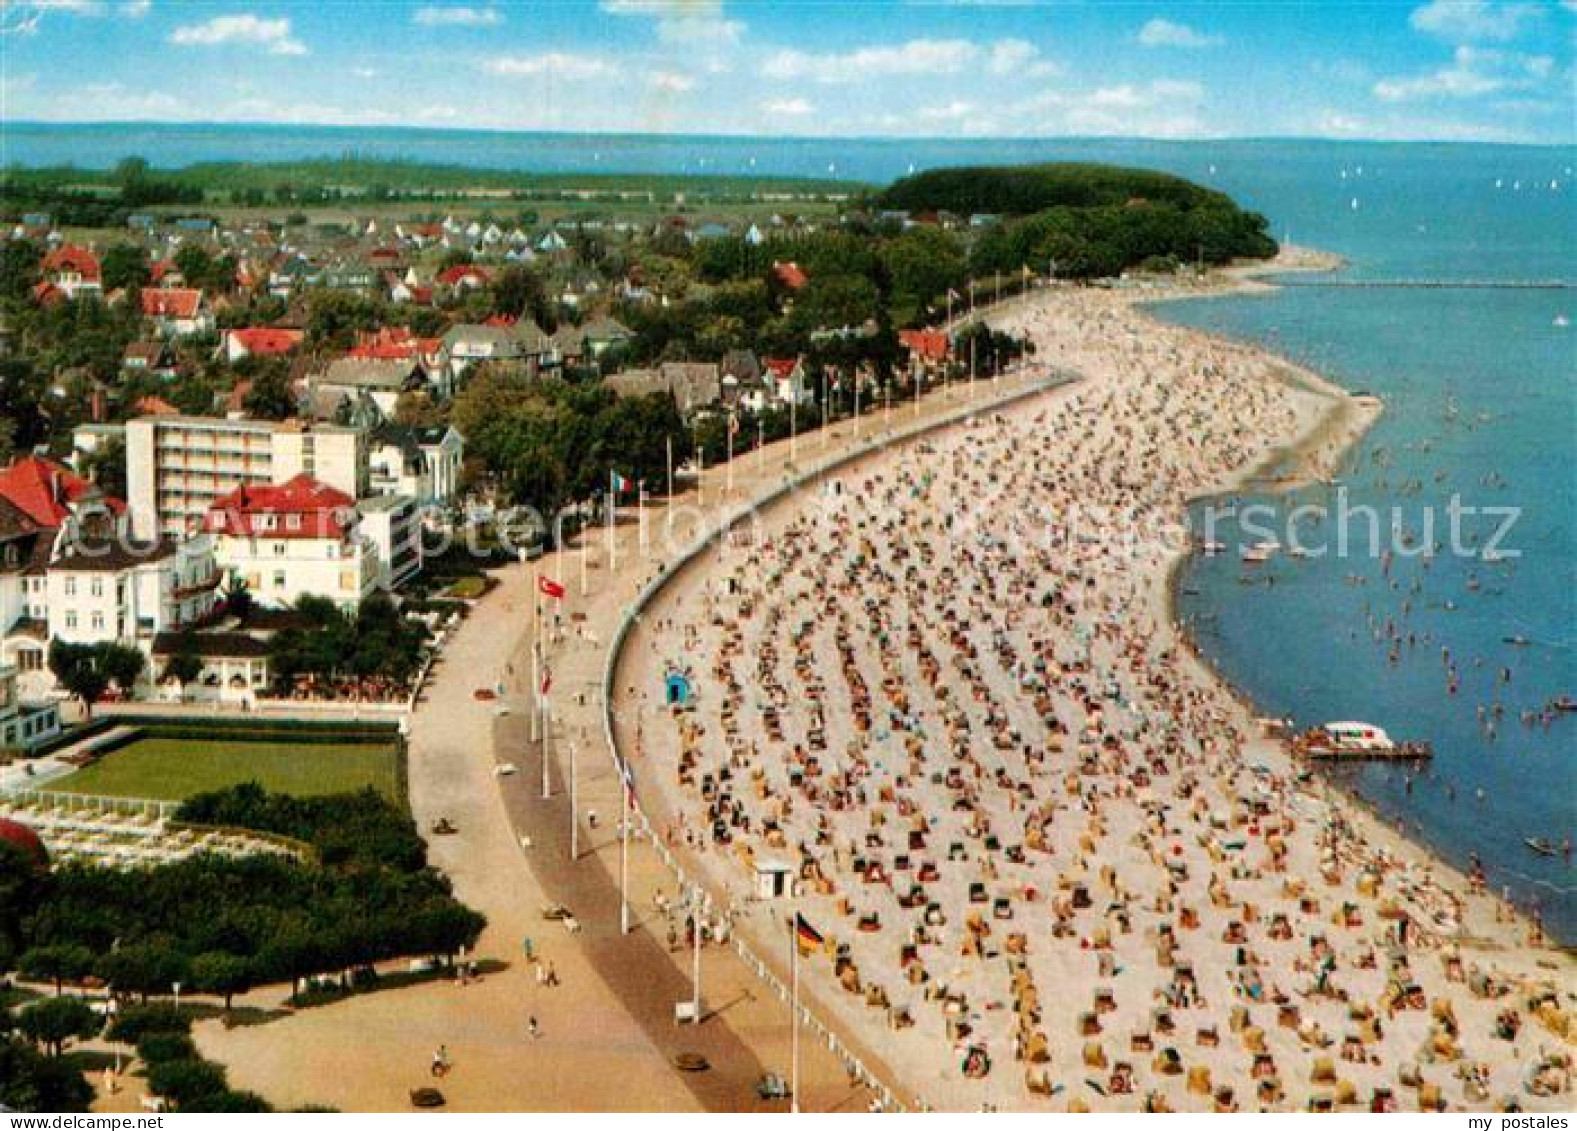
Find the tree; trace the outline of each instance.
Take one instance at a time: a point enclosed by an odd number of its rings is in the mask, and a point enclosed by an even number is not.
[[[108,248],[101,257],[101,281],[105,292],[144,285],[151,279],[151,271],[141,247],[127,243],[117,243]]]
[[[184,1059],[161,1062],[148,1067],[147,1076],[150,1091],[169,1100],[177,1110],[189,1110],[205,1102],[209,1098],[227,1091],[225,1069],[220,1065],[200,1059]]]
[[[126,450],[124,440],[116,435],[82,458],[80,469],[85,476],[100,488],[104,494],[118,498],[125,498],[127,493]]]
[[[200,954],[191,961],[191,973],[194,984],[200,991],[223,996],[225,1010],[229,1012],[234,994],[247,992],[252,983],[250,967],[246,960],[226,952],[218,951]]]
[[[249,416],[271,420],[285,420],[298,415],[298,405],[286,371],[281,367],[271,367],[253,379],[250,387],[243,398],[243,406]]]
[[[103,1025],[102,1020],[84,1000],[72,997],[51,997],[32,1002],[18,1014],[17,1029],[35,1043],[43,1047],[54,1057],[59,1057],[71,1039],[89,1037],[98,1033]]]
[[[146,656],[137,647],[116,642],[105,642],[93,646],[97,653],[97,664],[120,691],[128,697],[132,694],[146,666]]]
[[[47,897],[51,884],[50,873],[39,865],[32,856],[10,842],[0,841],[0,939],[12,953],[21,949],[24,942],[24,926]]]
[[[176,650],[167,661],[161,678],[165,680],[175,680],[180,686],[183,700],[188,685],[200,678],[205,665],[201,657],[197,653],[190,631],[183,631],[178,641]]]
[[[22,1040],[0,1035],[0,1107],[19,1112],[87,1112],[94,1097],[93,1088],[79,1070],[68,1063],[43,1055]]]
[[[81,702],[86,717],[91,718],[93,706],[107,691],[111,681],[109,675],[101,669],[95,661],[94,648],[88,645],[73,644],[56,638],[51,641],[48,654],[48,665],[56,679],[69,695]]]
[[[0,242],[0,296],[13,299],[25,299],[33,287],[40,279],[39,270],[42,254],[40,248],[31,241],[24,239]]]
[[[24,952],[19,961],[19,970],[24,977],[31,980],[52,982],[57,996],[61,993],[64,981],[77,981],[91,973],[94,962],[94,954],[89,948],[80,945],[65,943],[35,947]]]

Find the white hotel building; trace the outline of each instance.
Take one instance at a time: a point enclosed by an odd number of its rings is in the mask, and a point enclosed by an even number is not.
[[[366,493],[368,478],[365,437],[358,429],[322,424],[164,415],[135,418],[126,424],[128,504],[134,533],[145,540],[162,533],[179,537],[202,527],[213,503],[242,487],[282,484],[304,474],[355,499]]]

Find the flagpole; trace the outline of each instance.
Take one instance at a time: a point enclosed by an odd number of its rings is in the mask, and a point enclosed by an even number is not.
[[[580,568],[580,596],[585,597],[588,592],[587,561],[590,534],[583,526],[580,532],[579,560]]]
[[[790,1087],[791,1111],[797,1114],[800,1110],[800,977],[799,966],[800,944],[798,936],[798,911],[790,922],[791,940],[792,997],[791,1082]]]
[[[648,551],[648,537],[644,507],[644,499],[646,493],[643,480],[637,482],[637,497],[639,548],[643,559]]]
[[[727,460],[726,493],[727,497],[731,498],[734,490],[734,462],[733,458],[734,448],[734,435],[737,425],[737,419],[731,410],[725,430],[727,434]]]
[[[570,858],[572,862],[578,860],[578,793],[577,744],[572,740],[569,744],[570,774],[570,821],[571,825]]]
[[[665,435],[665,453],[667,496],[671,501],[674,493],[673,447],[671,435]]]
[[[609,490],[607,500],[606,529],[606,544],[608,560],[608,566],[610,573],[616,568],[616,552],[614,536],[616,496],[614,490],[614,474],[610,469],[609,476]]]
[[[692,887],[692,934],[693,938],[692,971],[693,990],[691,1023],[699,1026],[701,1019],[701,983],[700,979],[701,965],[701,905],[699,884]]]
[[[539,683],[538,688],[538,700],[537,717],[541,727],[540,742],[542,764],[541,797],[544,801],[551,798],[551,791],[549,774],[550,762],[548,724],[545,703],[541,697]]]
[[[532,679],[531,739],[539,741],[543,738],[539,716],[542,655],[541,643],[542,635],[541,602],[541,575],[538,571],[532,593],[533,602]]]
[[[797,460],[797,392],[791,384],[790,394],[791,446],[790,460],[791,464]]]

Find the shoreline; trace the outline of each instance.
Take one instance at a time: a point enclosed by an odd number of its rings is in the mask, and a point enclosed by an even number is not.
[[[1267,448],[1258,459],[1218,479],[1190,498],[1212,497],[1243,488],[1269,467],[1291,465],[1307,476],[1340,461],[1378,416],[1381,406],[1372,398],[1357,396],[1255,344],[1233,343],[1234,350],[1253,357],[1262,366],[1261,378],[1305,402],[1296,433]],[[1188,555],[1178,552],[1149,579],[1159,590],[1166,628],[1197,675],[1235,702],[1250,727],[1256,726],[1256,716],[1245,695],[1206,663],[1176,616],[1174,582]],[[1344,820],[1355,814],[1372,846],[1394,857],[1417,862],[1427,869],[1449,864],[1432,849],[1362,811],[1353,814],[1336,805]],[[1212,290],[1162,296],[1144,296],[1123,304],[1169,334],[1210,338],[1199,332],[1159,323],[1139,308],[1149,302],[1237,293],[1238,283]],[[695,567],[704,572],[708,564],[699,559],[665,575],[649,594],[651,605],[662,606],[665,594]],[[1510,935],[1522,933],[1515,923],[1509,933],[1505,927],[1488,932],[1506,951],[1520,946]],[[920,439],[909,436],[884,449],[853,457],[856,463],[865,458],[879,459]],[[792,494],[763,508],[762,514],[795,502]],[[1280,742],[1275,743],[1282,766],[1291,768],[1291,757]],[[1057,291],[1028,296],[1028,302],[1054,297]],[[658,791],[667,809],[673,809],[667,788]],[[1268,263],[1260,271],[1273,274],[1286,268]],[[623,653],[613,658],[622,675]],[[992,320],[1004,313],[999,309],[984,317]],[[1021,308],[1027,300],[1019,296],[1012,304]],[[1471,946],[1475,940],[1470,935],[1458,941]],[[941,434],[959,425],[955,423],[937,430]],[[1295,485],[1280,479],[1280,490]],[[631,706],[616,694],[622,708]],[[647,604],[632,612],[645,614]],[[1046,404],[1044,393],[1034,403]]]
[[[1384,412],[1384,401],[1371,394],[1354,393],[1321,374],[1280,355],[1266,345],[1245,339],[1231,339],[1279,365],[1267,378],[1329,398],[1329,408],[1296,437],[1269,451],[1259,463],[1225,479],[1221,487],[1190,498],[1187,505],[1221,499],[1246,490],[1277,496],[1324,479],[1353,452]],[[1135,306],[1163,306],[1167,303],[1276,293],[1277,287],[1265,278],[1295,272],[1319,273],[1340,270],[1350,264],[1345,258],[1307,248],[1294,248],[1290,263],[1268,262],[1224,269],[1221,274],[1232,281],[1217,290],[1144,300]],[[1372,834],[1400,838],[1406,846],[1426,854],[1433,863],[1450,871],[1462,887],[1470,883],[1466,872],[1421,835],[1401,829],[1353,785],[1318,767],[1313,767],[1323,786],[1337,794],[1363,818]],[[1178,553],[1168,567],[1164,584],[1166,616],[1193,661],[1257,719],[1264,715],[1248,690],[1229,679],[1210,659],[1180,615],[1180,587],[1192,553]],[[1514,901],[1489,894],[1527,933],[1535,929],[1531,915]],[[1545,932],[1545,945],[1564,953],[1577,954],[1577,940],[1557,939]],[[1163,324],[1192,333],[1205,332],[1171,323]],[[1285,473],[1268,479],[1268,471],[1286,467]]]

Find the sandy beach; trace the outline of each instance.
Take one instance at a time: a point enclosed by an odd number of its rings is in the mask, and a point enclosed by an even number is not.
[[[1194,657],[1169,617],[1168,574],[1188,545],[1175,530],[1186,503],[1274,473],[1277,483],[1327,476],[1379,408],[1265,352],[1157,323],[1138,308],[1152,294],[1057,289],[998,312],[992,324],[1034,336],[1038,359],[1082,374],[1077,383],[863,459],[760,515],[753,536],[731,535],[707,564],[688,568],[645,609],[618,677],[620,715],[642,714],[638,743],[626,735],[647,810],[751,937],[783,950],[782,915],[795,905],[826,939],[803,964],[814,1005],[892,1067],[905,1102],[941,1108],[1225,1109],[1569,1107],[1568,960],[1530,937],[1530,926],[1298,768],[1237,698]],[[802,893],[797,900],[756,901],[757,865],[789,867]],[[695,688],[693,705],[676,713],[659,706],[664,678],[677,671]]]
[[[760,1073],[789,1069],[788,1006],[733,947],[740,940],[783,982],[790,972],[785,917],[796,907],[826,938],[826,951],[803,960],[804,1003],[836,1036],[803,1030],[802,1108],[862,1111],[879,1095],[846,1074],[852,1057],[907,1108],[1304,1108],[1312,1096],[1368,1105],[1382,1089],[1398,1107],[1570,1106],[1570,1095],[1531,1097],[1523,1084],[1547,1055],[1567,1056],[1562,999],[1545,990],[1571,984],[1570,960],[1527,943],[1528,926],[1353,804],[1295,778],[1295,766],[1179,637],[1169,614],[1169,577],[1186,545],[1111,533],[1169,528],[1188,500],[1268,477],[1279,483],[1327,474],[1378,410],[1286,361],[1153,321],[1141,304],[1165,293],[1055,289],[997,308],[992,323],[1035,336],[1038,361],[1024,373],[940,391],[705,471],[689,491],[533,564],[509,568],[450,644],[412,721],[410,783],[418,822],[450,816],[460,833],[433,841],[434,859],[491,922],[475,957],[505,967],[466,987],[445,983],[360,997],[242,1027],[199,1026],[200,1047],[230,1067],[232,1081],[283,1103],[327,1102],[349,1110],[399,1110],[441,1042],[459,1067],[442,1085],[455,1110],[785,1109],[754,1095]],[[657,591],[619,657],[613,706],[618,742],[663,849],[708,890],[704,1026],[674,1025],[672,1004],[689,993],[688,917],[674,871],[645,836],[630,842],[631,933],[617,930],[619,778],[603,737],[601,680],[620,618],[694,535],[815,466],[868,452],[764,511]],[[565,599],[548,603],[544,647],[553,675],[549,800],[540,800],[541,746],[529,735],[533,589],[539,572],[565,584]],[[800,899],[755,901],[755,860],[783,862],[799,877]],[[664,676],[688,670],[697,700],[679,715],[661,706]],[[581,856],[568,858],[570,751],[575,752]],[[682,1075],[672,1064],[679,1051],[703,1051],[712,1070]],[[547,988],[521,948],[527,936],[559,979]],[[575,934],[539,915],[556,902],[577,913]],[[1040,392],[1051,366],[1078,371],[1080,380]],[[259,990],[242,1004],[276,1011],[281,993]],[[1493,1035],[1506,1010],[1518,1018],[1513,1041]],[[477,701],[474,690],[499,686],[503,700]]]

